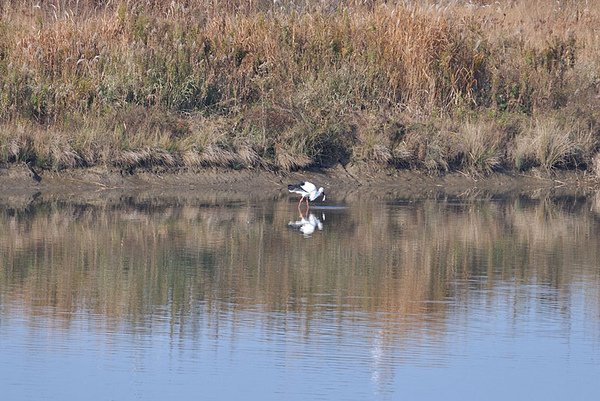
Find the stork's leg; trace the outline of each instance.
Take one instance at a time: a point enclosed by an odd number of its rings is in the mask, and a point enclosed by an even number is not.
[[[309,201],[307,196],[306,201],[306,213],[308,213],[310,207],[309,205]]]

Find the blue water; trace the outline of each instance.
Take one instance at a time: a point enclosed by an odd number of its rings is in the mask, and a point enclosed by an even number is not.
[[[230,208],[211,207],[194,214],[195,206],[148,209],[129,205],[93,211],[91,217],[58,207],[16,213],[7,206],[0,237],[0,386],[3,400],[238,400],[600,400],[600,266],[596,258],[600,221],[587,206],[572,210],[557,202],[552,217],[533,222],[549,206],[506,199],[499,203],[468,203],[459,207],[444,202],[384,203],[368,207],[361,203],[327,211],[321,228],[307,238],[286,225],[297,218],[294,203],[279,202],[266,206],[236,204]]]

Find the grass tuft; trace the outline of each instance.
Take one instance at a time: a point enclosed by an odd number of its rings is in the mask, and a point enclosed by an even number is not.
[[[591,130],[582,128],[569,122],[562,122],[553,118],[548,119],[536,120],[525,135],[518,137],[515,157],[516,167],[522,170],[534,166],[539,166],[548,171],[558,168],[564,168],[591,165],[593,153],[597,149],[598,140]]]
[[[504,134],[497,127],[492,124],[483,122],[467,122],[460,126],[460,134],[464,148],[463,166],[470,172],[476,174],[488,174],[500,168],[503,162],[503,148],[507,141]]]

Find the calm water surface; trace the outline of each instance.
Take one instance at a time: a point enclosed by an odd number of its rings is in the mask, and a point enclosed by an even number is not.
[[[583,198],[512,199],[459,201],[383,199],[336,199],[301,216],[292,198],[280,197],[247,201],[215,198],[210,200],[189,200],[124,198],[119,202],[71,203],[38,199],[30,204],[0,206],[0,387],[3,400],[434,400],[600,400],[600,202]]]

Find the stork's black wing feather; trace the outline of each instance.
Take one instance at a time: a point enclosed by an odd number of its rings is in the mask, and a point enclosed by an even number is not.
[[[306,182],[298,182],[300,183],[293,184],[289,184],[288,186],[288,190],[292,191],[295,190],[301,190],[305,183]]]

